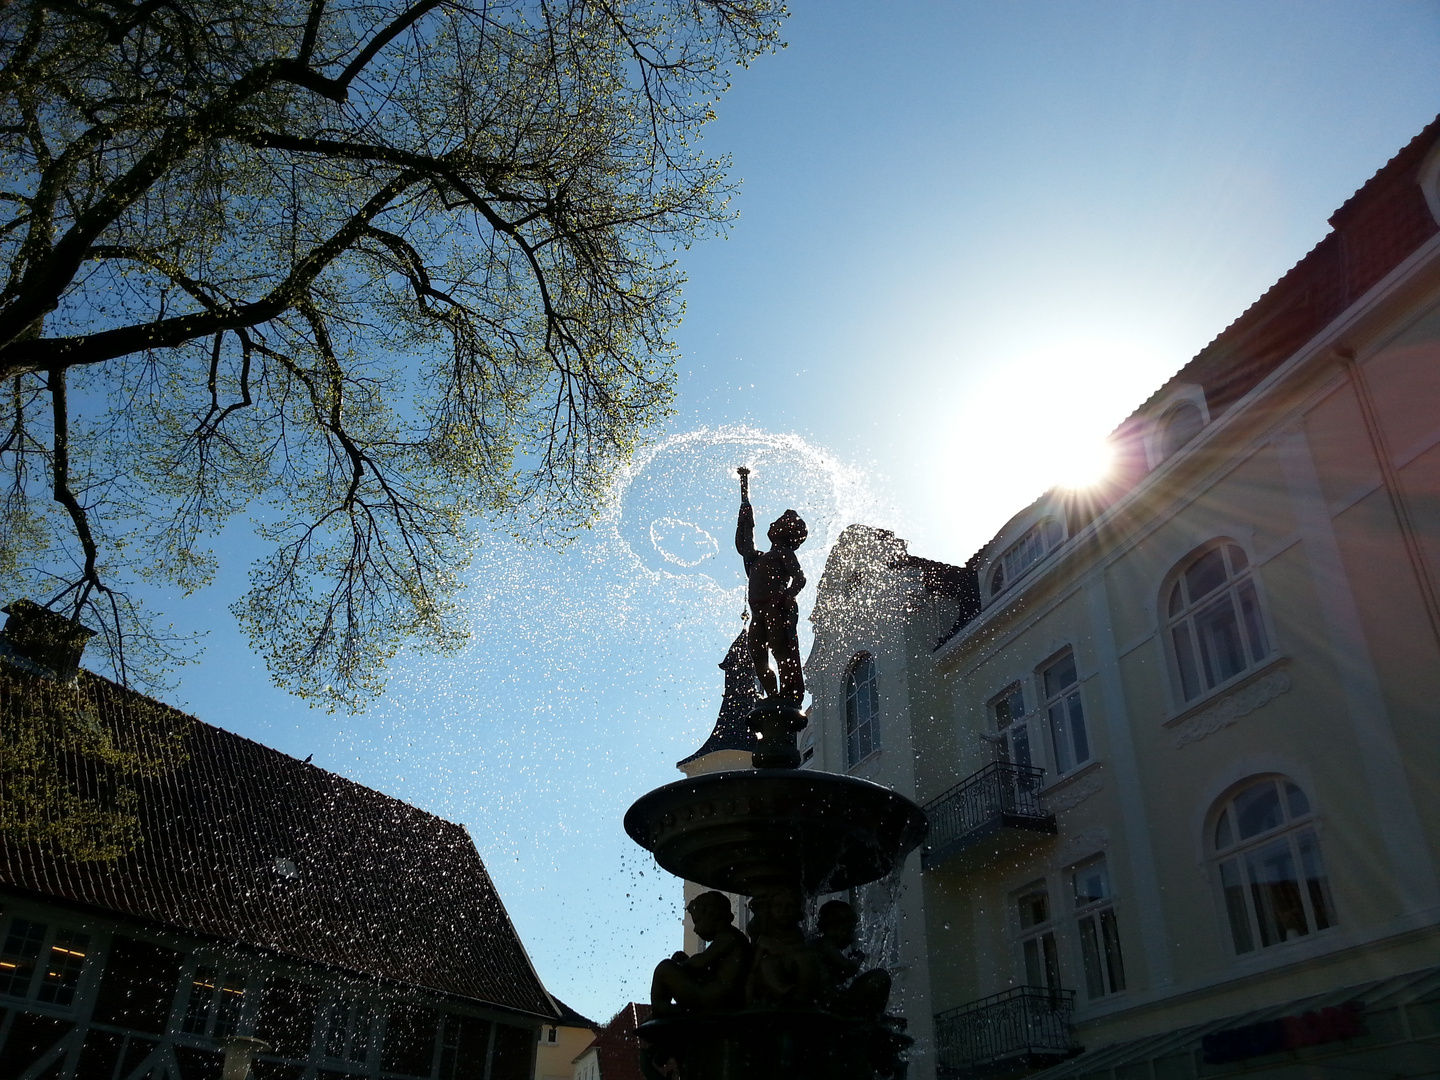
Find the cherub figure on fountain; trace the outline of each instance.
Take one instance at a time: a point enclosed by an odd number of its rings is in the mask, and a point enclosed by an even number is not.
[[[755,915],[751,923],[754,955],[746,995],[748,1004],[778,1007],[803,1008],[814,1004],[822,982],[821,973],[801,927],[804,910],[801,894],[794,889],[782,888],[753,898],[750,906]]]
[[[652,978],[651,1001],[654,1016],[690,1011],[712,1011],[738,1008],[745,1003],[746,980],[751,966],[751,945],[745,934],[733,925],[734,915],[728,898],[722,892],[710,891],[695,897],[687,906],[696,935],[708,945],[694,956],[679,952],[658,964]]]
[[[840,900],[833,900],[822,905],[817,917],[817,934],[810,944],[823,978],[819,1003],[837,1014],[863,1018],[879,1018],[887,1007],[891,986],[891,976],[882,967],[860,973],[862,954],[857,958],[853,950],[858,920],[851,904]]]

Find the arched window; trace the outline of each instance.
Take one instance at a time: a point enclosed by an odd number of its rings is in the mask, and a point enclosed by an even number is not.
[[[1172,578],[1165,606],[1168,634],[1183,701],[1188,701],[1254,667],[1269,655],[1270,648],[1248,558],[1240,545],[1227,541],[1215,544],[1191,560]]]
[[[852,663],[847,673],[845,682],[846,700],[845,706],[846,720],[847,760],[853,766],[880,748],[879,712],[878,691],[874,658],[866,653],[861,653]]]
[[[1246,953],[1308,935],[1335,924],[1334,910],[1309,801],[1303,790],[1285,777],[1271,776],[1252,781],[1222,802],[1212,820],[1211,840],[1236,953]]]
[[[997,561],[990,582],[991,597],[996,596],[1023,577],[1050,551],[1061,544],[1065,538],[1064,529],[1058,520],[1046,518],[1034,525],[1004,551]]]
[[[1201,411],[1195,403],[1187,401],[1181,403],[1169,411],[1162,420],[1162,427],[1159,448],[1161,461],[1167,460],[1196,436],[1204,426],[1204,421]]]

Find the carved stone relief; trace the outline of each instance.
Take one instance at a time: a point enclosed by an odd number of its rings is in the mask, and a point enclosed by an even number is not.
[[[1202,711],[1188,718],[1175,728],[1175,744],[1177,748],[1198,740],[1225,727],[1235,724],[1239,719],[1261,707],[1290,688],[1292,683],[1289,672],[1281,668],[1239,689]]]

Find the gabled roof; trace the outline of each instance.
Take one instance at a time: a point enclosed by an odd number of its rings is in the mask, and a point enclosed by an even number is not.
[[[576,1059],[594,1049],[599,1060],[600,1080],[645,1080],[639,1064],[639,1040],[635,1030],[650,1018],[652,1008],[647,1004],[633,1002],[628,1004],[603,1027],[598,1029],[594,1039]]]
[[[471,840],[459,825],[161,705],[162,721],[182,732],[184,749],[176,766],[159,777],[137,780],[140,843],[115,862],[80,862],[0,836],[0,884],[205,937],[226,940],[344,971],[426,988],[545,1018],[559,1015],[532,966]],[[81,704],[122,746],[144,740],[158,703],[83,670],[78,681]],[[56,684],[0,663],[0,722],[35,721]],[[82,795],[104,799],[106,778],[92,758],[65,756],[61,770]]]

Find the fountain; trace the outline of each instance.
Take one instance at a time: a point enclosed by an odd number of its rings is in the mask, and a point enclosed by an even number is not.
[[[625,815],[625,829],[667,871],[710,890],[688,905],[696,933],[708,946],[691,957],[680,952],[657,967],[653,987],[654,1017],[640,1027],[643,1071],[653,1080],[899,1080],[905,1073],[903,1019],[886,1014],[890,977],[882,968],[864,972],[849,951],[857,923],[849,904],[835,899],[820,907],[815,933],[807,937],[801,926],[807,900],[870,883],[888,875],[924,838],[928,825],[922,811],[908,799],[863,779],[802,769],[795,735],[805,726],[795,598],[805,582],[794,553],[806,537],[805,524],[792,509],[770,526],[771,551],[759,553],[754,545],[747,470],[742,468],[737,548],[745,561],[752,619],[748,633],[751,655],[766,697],[750,711],[748,723],[756,741],[752,769],[703,774],[663,786],[641,797]],[[749,938],[735,927],[726,892],[752,898]]]

